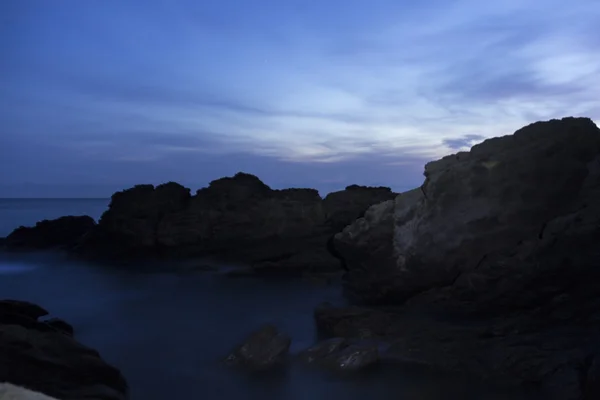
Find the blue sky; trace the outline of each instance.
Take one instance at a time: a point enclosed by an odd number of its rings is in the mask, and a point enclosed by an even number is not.
[[[574,115],[600,119],[600,3],[596,0],[543,0],[488,2],[469,0],[372,0],[366,1],[232,0],[208,1],[199,0],[3,0],[0,9],[0,196],[107,196],[115,190],[137,183],[159,183],[174,179],[196,190],[212,180],[241,170],[256,174],[273,187],[312,186],[326,193],[352,183],[389,186],[402,191],[422,183],[423,163],[467,147],[487,137],[509,134],[524,125],[539,120]]]

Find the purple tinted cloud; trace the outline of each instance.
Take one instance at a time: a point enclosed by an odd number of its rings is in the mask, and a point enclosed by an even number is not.
[[[598,22],[600,2],[583,0],[566,4],[557,0],[508,1],[501,4],[469,0],[401,1],[385,0],[308,2],[259,0],[247,4],[235,1],[147,0],[87,2],[68,0],[57,3],[9,0],[0,3],[0,86],[0,168],[11,173],[0,176],[0,196],[34,192],[57,196],[84,187],[87,194],[109,194],[107,189],[137,183],[179,180],[196,189],[212,179],[242,170],[256,173],[274,186],[313,186],[325,191],[352,183],[389,185],[399,189],[421,184],[423,163],[490,137],[507,134],[532,121],[571,115],[585,115],[600,121],[600,47]]]

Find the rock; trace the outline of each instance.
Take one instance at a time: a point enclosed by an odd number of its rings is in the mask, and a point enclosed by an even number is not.
[[[72,330],[66,322],[58,320],[37,321],[38,318],[47,314],[41,307],[30,303],[3,299],[0,303],[0,382],[5,382],[32,390],[62,400],[100,399],[111,400],[126,400],[128,391],[127,384],[118,370],[104,362],[96,351],[80,344],[72,336],[61,332],[68,326]]]
[[[81,238],[93,228],[96,224],[94,220],[88,216],[66,216],[52,220],[44,220],[39,222],[33,227],[20,227],[16,229],[8,236],[4,239],[4,244],[9,250],[32,249],[53,249],[58,248],[65,249],[69,249],[75,246]]]
[[[394,198],[395,194],[388,188],[374,188],[350,186],[346,190],[330,194],[323,200],[314,189],[295,189],[273,190],[252,174],[239,173],[234,176],[215,180],[191,197],[187,188],[174,183],[159,186],[141,185],[115,194],[98,224],[77,249],[78,253],[93,259],[111,258],[116,260],[163,257],[172,258],[210,257],[222,260],[250,264],[255,274],[300,274],[307,271],[332,271],[340,269],[340,262],[328,250],[326,243],[339,229],[357,218],[372,204]]]
[[[225,361],[227,365],[234,366],[240,366],[255,370],[262,370],[271,368],[283,364],[288,353],[291,342],[290,337],[283,333],[279,332],[277,328],[271,325],[266,325],[253,333],[227,357]]]
[[[424,186],[399,195],[394,201],[373,206],[358,220],[335,236],[334,243],[349,270],[345,278],[345,291],[350,298],[380,308],[322,308],[315,313],[317,323],[333,336],[354,336],[362,329],[371,328],[372,320],[389,322],[385,328],[370,331],[394,343],[390,352],[397,360],[465,372],[489,378],[538,385],[549,399],[581,399],[598,390],[597,361],[600,354],[600,268],[600,130],[587,118],[566,118],[528,125],[509,136],[487,140],[466,151],[426,164]],[[391,312],[381,306],[394,306],[397,311]],[[408,317],[417,313],[423,314],[421,318]]]
[[[310,363],[318,361],[323,359],[335,353],[339,352],[342,348],[348,347],[349,343],[346,338],[330,338],[332,339],[325,340],[303,351],[299,354],[299,358],[306,362]]]
[[[379,361],[379,354],[378,347],[374,345],[357,344],[353,344],[344,338],[333,338],[322,342],[304,351],[299,355],[302,360],[309,363],[316,363],[322,366],[341,371],[357,371],[371,366]]]
[[[18,314],[37,320],[37,319],[48,315],[48,311],[37,305],[29,302],[24,301],[10,300],[0,300],[0,312],[5,313],[9,313],[7,312]]]
[[[373,204],[377,204],[385,200],[393,199],[396,194],[392,192],[389,187],[373,187],[354,185],[350,185],[343,191],[333,192],[327,195],[323,200],[323,204],[326,215],[327,223],[331,225],[336,233],[341,230],[351,222],[363,216],[367,208]]]
[[[49,319],[44,321],[46,325],[48,325],[53,328],[69,336],[74,336],[74,330],[72,326],[63,320],[58,318],[51,318]]]
[[[373,365],[379,361],[379,354],[378,349],[375,345],[367,346],[351,345],[325,358],[324,363],[333,365],[337,369],[347,371],[355,371],[364,369]]]
[[[517,131],[514,135],[491,139],[473,147],[471,151],[459,153],[427,164],[425,168],[426,179],[422,187],[397,196],[391,212],[391,204],[374,206],[366,215],[336,235],[334,245],[346,260],[349,271],[346,288],[356,296],[372,304],[398,304],[415,295],[432,288],[450,285],[462,273],[476,269],[487,256],[497,251],[514,248],[521,242],[545,235],[549,221],[576,211],[579,200],[587,190],[583,183],[589,173],[589,165],[600,153],[600,131],[591,120],[583,118],[566,118],[533,124]]]
[[[58,400],[58,399],[48,396],[42,393],[30,390],[29,389],[8,383],[0,383],[0,399],[9,400],[17,400],[21,399],[28,400]]]
[[[322,333],[330,337],[361,338],[365,338],[385,336],[390,327],[390,315],[386,313],[366,308],[353,306],[351,307],[335,307],[327,303],[324,303],[317,307],[314,314],[318,330]]]

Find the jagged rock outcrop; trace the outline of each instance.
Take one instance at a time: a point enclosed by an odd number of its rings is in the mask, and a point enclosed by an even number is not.
[[[518,244],[530,239],[540,239],[547,235],[550,222],[557,218],[577,212],[581,208],[584,197],[590,197],[593,184],[586,181],[597,162],[596,158],[600,152],[600,132],[591,120],[582,118],[567,118],[562,120],[535,123],[519,130],[513,135],[487,140],[471,149],[427,164],[425,168],[426,179],[422,187],[400,195],[391,203],[380,204],[371,208],[364,218],[357,221],[335,237],[336,248],[346,258],[350,272],[347,278],[349,291],[370,303],[399,303],[423,291],[452,284],[462,274],[480,267],[487,257],[499,250],[516,249]]]
[[[77,251],[92,257],[109,257],[116,259],[143,257],[178,257],[211,256],[252,263],[255,271],[271,272],[284,271],[322,271],[339,269],[339,261],[327,251],[327,240],[340,229],[360,216],[370,205],[394,198],[395,194],[388,188],[373,188],[350,186],[346,190],[330,194],[323,200],[314,189],[295,189],[273,190],[253,175],[238,172],[235,176],[215,180],[192,196],[188,189],[173,182],[159,186],[141,185],[114,194],[108,210],[101,217],[97,227],[89,233]]]
[[[323,206],[327,224],[336,232],[340,231],[351,222],[363,216],[368,206],[376,204],[389,199],[393,199],[394,195],[388,187],[372,187],[353,185],[349,185],[344,191],[340,191],[329,193],[323,200]]]
[[[127,399],[128,388],[124,378],[118,370],[104,362],[96,351],[80,344],[72,336],[72,328],[66,322],[54,319],[45,321],[39,319],[48,315],[47,311],[37,305],[25,302],[12,300],[0,300],[0,382],[6,382],[34,390],[61,400],[83,400],[87,399],[122,400]]]
[[[11,250],[28,249],[52,249],[56,248],[67,249],[71,248],[76,245],[81,238],[95,226],[95,220],[88,216],[66,216],[52,220],[44,220],[39,222],[33,227],[20,227],[16,229],[8,236],[0,244]]]
[[[600,358],[600,248],[600,131],[591,120],[584,118],[565,118],[531,124],[508,136],[487,140],[471,149],[425,165],[425,183],[420,188],[401,194],[393,201],[371,207],[364,216],[335,236],[334,244],[346,263],[345,291],[353,299],[372,305],[396,306],[394,311],[377,309],[321,309],[316,315],[318,325],[339,335],[352,336],[378,321],[377,335],[395,343],[392,351],[399,359],[539,385],[551,399],[591,399],[600,389],[598,362]],[[431,317],[413,319],[415,312]]]

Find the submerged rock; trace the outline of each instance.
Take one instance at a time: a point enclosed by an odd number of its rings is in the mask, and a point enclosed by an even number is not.
[[[271,325],[266,325],[254,332],[226,358],[225,363],[231,366],[239,366],[255,370],[262,370],[271,368],[284,363],[288,353],[291,342],[290,337],[285,334],[280,332],[277,328]]]
[[[512,381],[540,385],[551,399],[580,399],[587,393],[597,391],[597,361],[600,356],[600,211],[600,130],[587,118],[566,118],[528,125],[509,136],[487,140],[471,149],[427,164],[425,168],[425,182],[420,188],[401,194],[394,201],[372,206],[364,216],[335,236],[334,242],[349,271],[345,277],[345,292],[352,299],[373,306],[394,306],[404,311],[393,313],[381,310],[320,308],[315,314],[318,325],[333,336],[355,336],[361,329],[370,329],[374,321],[389,321],[386,327],[371,332],[396,342],[392,352],[397,359],[464,371],[488,377],[502,377]],[[406,317],[420,311],[427,317],[416,320]]]
[[[8,236],[4,240],[4,246],[11,250],[30,249],[72,249],[96,224],[94,219],[88,216],[66,216],[51,220],[44,220],[39,222],[33,227],[20,227],[16,229]]]
[[[38,321],[39,318],[47,315],[47,311],[34,304],[11,300],[1,300],[0,305],[0,381],[23,387],[63,400],[99,399],[108,400],[127,400],[128,389],[125,380],[118,370],[104,362],[96,351],[80,344],[72,336],[72,328],[66,322],[58,320]]]

